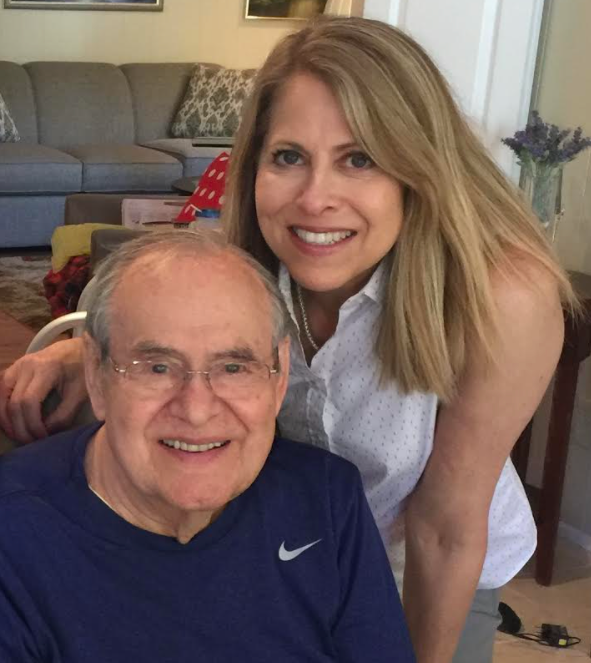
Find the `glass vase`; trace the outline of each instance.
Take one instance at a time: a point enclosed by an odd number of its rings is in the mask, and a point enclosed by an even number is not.
[[[540,221],[551,242],[554,242],[559,221],[562,215],[561,202],[562,174],[563,170],[562,165],[550,165],[531,162],[522,165],[521,186],[530,202],[532,209]]]

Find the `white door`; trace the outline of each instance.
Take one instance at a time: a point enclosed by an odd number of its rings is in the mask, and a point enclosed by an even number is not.
[[[416,39],[431,55],[447,78],[466,114],[473,119],[485,143],[498,163],[508,175],[517,180],[519,171],[512,152],[500,143],[500,138],[511,135],[527,121],[544,0],[415,0],[365,0],[364,16],[385,21],[402,29]]]

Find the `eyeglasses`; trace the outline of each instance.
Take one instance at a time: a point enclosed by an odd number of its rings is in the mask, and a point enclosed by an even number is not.
[[[181,363],[168,359],[144,360],[135,360],[126,365],[118,365],[110,358],[111,366],[117,373],[130,380],[139,388],[147,392],[167,394],[172,394],[181,390],[185,382],[190,380],[196,375],[202,375],[215,395],[223,399],[239,398],[252,395],[255,389],[268,382],[272,374],[278,374],[278,370],[258,361],[226,362],[215,363],[207,370],[187,370]]]

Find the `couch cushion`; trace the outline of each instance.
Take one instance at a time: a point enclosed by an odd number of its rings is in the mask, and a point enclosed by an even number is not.
[[[45,145],[60,148],[88,143],[95,144],[130,144],[134,142],[134,124],[131,94],[127,80],[121,70],[113,64],[69,62],[34,62],[25,65],[34,89],[38,120],[39,142]]]
[[[14,143],[20,141],[20,136],[1,93],[0,94],[0,143]]]
[[[4,248],[36,246],[48,246],[54,229],[63,223],[65,195],[45,195],[0,196],[0,247]]]
[[[115,191],[169,191],[173,181],[182,176],[182,164],[176,159],[165,153],[135,145],[82,145],[68,148],[67,152],[81,161],[83,165],[82,190],[86,192]]]
[[[82,164],[77,159],[54,148],[39,145],[20,143],[0,143],[0,194],[13,193],[66,193],[80,191],[82,179]]]
[[[12,118],[17,126],[21,141],[29,143],[37,143],[37,125],[35,105],[31,81],[27,72],[23,66],[9,61],[0,61],[0,91],[10,111]]]
[[[218,65],[198,64],[194,69],[185,98],[171,128],[171,136],[188,138],[202,136],[233,136],[238,128],[243,103],[250,92],[256,71],[255,69],[241,70],[227,69]]]
[[[228,148],[220,147],[194,147],[192,144],[193,139],[179,138],[168,138],[155,140],[143,143],[145,147],[162,151],[178,159],[183,164],[183,177],[197,177],[203,174],[203,173],[214,158],[224,151],[228,151]]]
[[[119,67],[127,79],[132,93],[135,124],[135,142],[141,144],[155,139],[164,138],[170,135],[170,127],[186,92],[195,63],[141,63],[139,64],[126,64]]]

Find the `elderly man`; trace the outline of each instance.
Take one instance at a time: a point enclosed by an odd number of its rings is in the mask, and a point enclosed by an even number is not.
[[[249,662],[414,662],[389,564],[365,500],[357,470],[346,461],[307,445],[274,438],[275,418],[288,385],[289,342],[282,301],[271,278],[251,259],[219,239],[189,233],[149,234],[124,246],[101,265],[89,307],[85,345],[86,381],[96,415],[104,423],[62,434],[8,454],[0,462],[0,660],[12,663]]]

